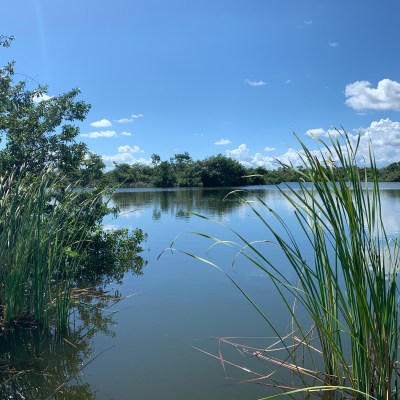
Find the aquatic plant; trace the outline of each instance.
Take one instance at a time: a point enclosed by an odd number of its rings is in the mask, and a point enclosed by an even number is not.
[[[297,387],[286,387],[281,395],[287,396],[301,393],[308,398],[317,395],[325,399],[355,398],[360,399],[397,399],[399,395],[398,369],[399,297],[397,278],[400,261],[398,242],[387,235],[382,218],[377,166],[371,149],[367,165],[361,168],[357,165],[361,158],[358,154],[360,139],[339,132],[327,141],[319,140],[321,147],[318,151],[312,151],[299,139],[301,150],[298,154],[303,163],[300,169],[290,165],[302,178],[297,188],[289,185],[278,188],[293,208],[293,214],[303,234],[295,238],[287,223],[260,197],[248,198],[245,191],[234,191],[230,195],[247,204],[273,240],[250,241],[234,230],[238,242],[225,241],[202,233],[196,233],[211,240],[214,244],[235,247],[237,251],[236,264],[243,256],[256,266],[271,279],[283,301],[291,318],[293,330],[290,335],[285,335],[276,328],[265,312],[258,307],[247,292],[228,275],[233,282],[276,333],[277,340],[274,346],[249,351],[252,356],[290,370],[297,378]],[[268,257],[270,246],[278,247],[296,275],[295,281],[288,280],[280,267]],[[214,267],[222,269],[207,259],[184,252]],[[311,247],[313,255],[310,259],[305,258],[305,245]],[[305,327],[303,314],[307,314],[312,324]],[[280,359],[270,354],[280,347]],[[221,354],[215,357],[226,362]],[[263,376],[256,375],[258,384]],[[271,378],[272,374],[266,374],[264,378]]]
[[[4,324],[20,324],[31,323],[62,328],[67,326],[69,321],[70,305],[75,271],[79,265],[80,251],[84,245],[93,215],[87,212],[93,203],[101,200],[101,196],[91,197],[85,200],[77,207],[78,192],[67,187],[63,188],[63,202],[58,202],[52,195],[59,185],[61,178],[49,168],[36,177],[28,176],[22,179],[14,174],[0,180],[0,321]]]

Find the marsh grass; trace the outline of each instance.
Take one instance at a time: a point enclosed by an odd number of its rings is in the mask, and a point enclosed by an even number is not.
[[[297,378],[298,386],[284,389],[282,395],[320,396],[325,399],[397,399],[399,395],[398,369],[399,297],[398,287],[399,249],[397,241],[388,238],[382,218],[377,170],[372,150],[366,167],[358,168],[357,163],[359,140],[340,134],[325,141],[320,141],[320,150],[311,152],[300,140],[302,167],[295,170],[303,177],[297,189],[289,186],[278,189],[294,209],[293,214],[302,232],[301,237],[295,237],[285,221],[259,197],[249,199],[245,191],[234,191],[229,196],[247,204],[274,242],[267,242],[261,238],[256,242],[249,241],[238,232],[234,232],[238,240],[235,244],[201,233],[195,233],[211,240],[214,244],[235,247],[237,251],[236,264],[242,256],[249,260],[271,279],[284,304],[292,321],[292,334],[286,337],[274,327],[274,323],[253,301],[248,293],[230,277],[233,282],[277,334],[277,346],[285,353],[273,361],[278,364],[277,369],[288,368]],[[279,266],[268,258],[268,246],[278,246],[295,273],[296,282],[289,281]],[[267,349],[256,349],[251,355],[267,362],[271,355]],[[310,319],[311,326],[304,326],[299,317],[304,311]],[[313,256],[307,260],[304,253],[305,242],[312,248]],[[220,268],[207,259],[184,252],[214,267]],[[224,365],[225,360],[220,352],[218,357]]]
[[[60,177],[49,169],[34,178],[18,178],[19,173],[0,180],[0,321],[3,325],[24,324],[32,324],[63,329],[68,325],[69,321],[74,272],[79,263],[80,256],[79,252],[85,237],[85,220],[89,229],[90,225],[88,209],[92,206],[86,201],[82,201],[81,207],[77,207],[78,192],[63,186],[63,202],[56,201],[52,194],[60,187]],[[99,200],[91,198],[91,202]],[[79,230],[76,229],[79,221]]]

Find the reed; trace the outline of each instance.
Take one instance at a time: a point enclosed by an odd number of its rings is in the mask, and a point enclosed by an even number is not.
[[[397,399],[399,395],[398,369],[399,297],[398,285],[399,251],[398,243],[387,235],[382,217],[377,169],[371,149],[367,165],[360,168],[357,163],[360,140],[339,133],[326,141],[320,140],[320,150],[311,152],[300,139],[302,167],[295,170],[303,178],[296,189],[289,185],[278,189],[293,207],[295,217],[303,233],[301,237],[294,236],[283,219],[260,198],[250,200],[244,191],[235,191],[230,194],[248,205],[264,228],[274,239],[274,244],[279,246],[291,268],[295,271],[296,281],[290,281],[281,273],[281,268],[270,260],[264,244],[250,241],[236,231],[238,254],[249,260],[270,277],[282,299],[293,322],[293,334],[290,340],[275,330],[279,338],[279,347],[285,346],[285,355],[279,364],[280,368],[290,366],[291,371],[300,379],[301,386],[291,391],[287,390],[281,395],[304,393],[307,397],[317,395],[325,399]],[[249,294],[230,278],[274,330],[273,321],[252,301]],[[311,328],[300,321],[299,314],[305,312],[313,322]],[[313,257],[306,259],[304,253],[305,240],[312,249]],[[232,246],[234,244],[201,233],[216,243]],[[255,354],[258,358],[268,359],[268,352],[262,349]],[[307,370],[298,363],[300,359],[308,360]],[[209,264],[219,268],[209,261],[201,259]],[[298,306],[293,306],[293,298]]]
[[[79,210],[87,210],[90,205],[82,202],[81,207],[77,207],[78,193],[67,187],[63,189],[63,202],[56,201],[53,195],[60,185],[60,177],[49,168],[37,177],[18,178],[21,174],[16,173],[0,180],[0,319],[3,324],[36,324],[63,329],[68,325],[71,305],[71,292],[74,282],[74,273],[79,264],[79,252],[86,234],[84,221],[88,220],[88,230],[90,226],[89,215]]]

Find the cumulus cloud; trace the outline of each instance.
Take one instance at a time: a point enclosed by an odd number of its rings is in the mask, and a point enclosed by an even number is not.
[[[151,165],[153,160],[142,157],[137,158],[136,154],[145,152],[136,145],[132,146],[126,145],[123,146],[119,146],[117,150],[117,154],[111,155],[103,155],[102,158],[107,168],[112,168],[114,163],[127,163],[129,164],[138,163],[146,165]]]
[[[363,165],[365,161],[369,159],[369,152],[371,147],[376,161],[379,167],[381,167],[400,160],[400,122],[391,120],[388,118],[377,121],[373,121],[368,127],[355,130],[347,135],[354,148],[359,139],[358,156],[358,160],[359,165]],[[345,132],[341,130],[325,130],[318,128],[319,129],[310,130],[306,133],[317,133],[316,137],[327,137],[330,135],[338,135]],[[294,150],[290,150],[286,153],[278,157],[279,161],[286,162],[290,159],[295,166],[300,160],[299,156],[295,154]],[[321,157],[320,150],[315,150],[311,152],[317,157]]]
[[[44,93],[43,94],[34,96],[33,98],[33,102],[36,104],[37,104],[43,101],[50,100],[52,97]]]
[[[291,84],[293,82],[289,79],[288,79],[284,82],[287,84]]]
[[[137,145],[132,146],[134,147],[127,145],[123,145],[125,146],[119,146],[118,148],[118,152],[121,153],[144,153],[144,151],[140,149]]]
[[[130,136],[133,134],[130,132],[124,131],[120,133],[122,134],[120,135],[126,136]]]
[[[234,159],[239,162],[243,165],[247,167],[255,167],[262,166],[267,168],[272,169],[277,167],[276,163],[275,158],[268,156],[263,155],[260,153],[256,153],[253,155],[250,154],[250,150],[246,144],[241,144],[238,148],[231,150],[226,150],[226,155],[229,157]]]
[[[111,127],[112,125],[112,124],[109,120],[105,119],[101,119],[101,120],[90,123],[91,126],[99,128]]]
[[[226,150],[226,153],[228,157],[234,158],[240,160],[244,160],[248,157],[250,149],[245,145],[247,144],[240,144],[238,148],[231,150]]]
[[[334,48],[339,46],[339,43],[335,41],[332,41],[328,43],[329,47],[333,47]]]
[[[359,129],[353,137],[354,142],[360,133],[361,137],[359,149],[360,156],[368,158],[368,153],[369,145],[371,145],[373,150],[376,161],[379,165],[383,165],[400,161],[400,122],[396,121],[392,121],[388,118],[372,122],[369,127]]]
[[[213,144],[218,145],[226,145],[231,143],[232,142],[228,139],[227,139],[222,138]]]
[[[264,151],[267,152],[271,152],[276,150],[276,148],[274,147],[268,147],[268,146],[264,148]]]
[[[325,137],[327,138],[331,136],[337,136],[344,133],[342,130],[333,129],[329,130],[325,130],[321,128],[317,128],[313,129],[310,129],[305,132],[306,136],[313,138],[318,138]]]
[[[304,24],[307,25],[311,25],[312,24],[312,20],[304,20]]]
[[[129,123],[135,121],[136,119],[143,118],[144,115],[142,114],[133,114],[128,118],[123,118],[116,120],[116,122],[121,123]]]
[[[254,87],[266,85],[266,82],[262,80],[253,80],[245,79],[245,82],[251,86],[255,86]]]
[[[360,165],[363,165],[365,161],[369,159],[369,152],[371,147],[377,164],[381,167],[400,160],[400,122],[391,120],[387,118],[377,121],[373,121],[368,127],[355,130],[351,133],[348,133],[348,137],[354,148],[359,139],[358,156],[358,161]],[[331,130],[325,131],[320,128],[318,137],[326,137],[330,134],[338,135],[345,132],[341,131]],[[312,152],[318,157],[320,157],[319,151]],[[315,130],[310,130],[306,132],[312,131],[315,134]],[[279,158],[284,161],[284,157]]]
[[[321,128],[316,128],[314,129],[310,129],[306,131],[306,135],[310,137],[317,136],[317,137],[324,136],[325,136],[325,130]]]
[[[389,79],[384,79],[379,81],[376,88],[372,88],[370,81],[357,81],[347,85],[345,89],[346,105],[354,109],[359,111],[371,109],[372,110],[391,110],[400,111],[400,83]]]
[[[104,131],[98,131],[90,132],[85,134],[81,134],[82,137],[94,138],[105,137],[109,138],[110,137],[115,137],[117,136],[116,131],[108,130]]]

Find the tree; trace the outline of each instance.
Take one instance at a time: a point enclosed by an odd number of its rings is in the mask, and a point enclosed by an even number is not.
[[[30,166],[28,171],[34,174],[39,172],[49,164],[53,164],[55,169],[63,174],[71,176],[79,170],[85,161],[85,157],[89,155],[87,147],[84,143],[75,141],[79,133],[79,128],[72,122],[84,120],[91,106],[84,102],[76,100],[80,89],[74,89],[60,96],[56,96],[45,100],[40,100],[40,96],[46,95],[46,88],[42,87],[35,90],[28,90],[26,82],[13,83],[14,71],[14,66],[10,64],[4,68],[0,68],[0,139],[5,142],[5,146],[0,152],[0,170],[2,174],[26,164]]]
[[[170,161],[176,165],[180,167],[192,162],[193,161],[192,158],[186,150],[184,153],[178,153],[173,156]]]
[[[213,186],[239,186],[247,183],[245,176],[246,174],[246,168],[237,161],[225,156],[218,154],[218,155],[207,158],[202,162],[201,178],[204,186],[212,187]]]
[[[158,165],[154,167],[154,185],[158,187],[174,187],[176,184],[176,177],[174,169],[172,164],[167,161],[161,161]]]
[[[81,167],[78,173],[77,178],[77,182],[78,180],[83,187],[89,186],[98,186],[100,183],[103,176],[103,169],[105,168],[105,164],[100,156],[94,153],[89,152],[81,164]]]
[[[86,244],[82,250],[82,269],[112,270],[113,266],[121,270],[121,266],[133,265],[134,259],[133,254],[141,250],[140,245],[145,236],[140,230],[129,232],[125,230],[117,230],[105,233],[102,227],[102,222],[105,215],[117,211],[109,208],[102,201],[101,195],[104,191],[100,183],[102,177],[104,165],[101,157],[88,151],[86,144],[76,141],[80,129],[75,122],[84,120],[91,106],[85,102],[78,99],[80,89],[73,89],[59,96],[47,97],[47,86],[41,86],[31,89],[26,81],[15,81],[15,63],[11,62],[0,68],[0,139],[4,145],[0,152],[0,175],[3,177],[11,175],[32,181],[45,170],[59,175],[61,178],[48,194],[49,198],[48,206],[49,210],[55,203],[62,203],[65,199],[66,191],[85,185],[96,183],[97,187],[93,190],[80,192],[75,205],[67,207],[69,215],[65,215],[66,222],[75,214],[82,213],[82,199],[86,199],[87,206],[84,211],[90,223],[80,224],[79,220],[75,225],[76,237]],[[0,46],[9,47],[13,38],[0,35]],[[105,249],[100,257],[95,261],[100,243]],[[103,268],[103,263],[107,263],[107,268]],[[124,261],[118,261],[123,255]],[[128,252],[122,250],[130,248]],[[81,270],[78,274],[83,275]]]
[[[154,153],[151,156],[152,163],[155,167],[156,166],[161,162],[161,159],[159,155]]]

